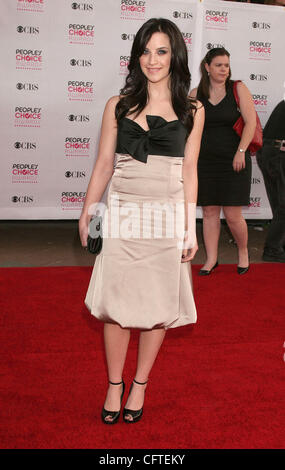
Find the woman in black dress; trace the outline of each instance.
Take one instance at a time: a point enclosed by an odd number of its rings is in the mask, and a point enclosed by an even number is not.
[[[206,261],[199,274],[204,275],[210,274],[214,268],[218,266],[218,243],[220,231],[220,213],[222,207],[225,218],[238,246],[238,273],[243,274],[248,271],[249,263],[247,244],[248,238],[247,225],[242,215],[242,207],[249,204],[251,180],[251,165],[250,154],[247,148],[253,137],[256,125],[256,116],[253,101],[249,90],[242,82],[238,82],[237,89],[240,101],[240,112],[237,107],[233,92],[233,82],[230,78],[231,74],[228,51],[223,48],[213,48],[207,53],[200,66],[201,78],[198,88],[191,91],[190,95],[198,99],[204,104],[205,112],[205,123],[198,163],[198,205],[203,207],[203,233],[207,256]],[[233,125],[242,114],[245,124],[241,139],[234,130]]]

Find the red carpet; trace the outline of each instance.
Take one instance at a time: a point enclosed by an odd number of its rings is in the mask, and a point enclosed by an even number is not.
[[[26,448],[56,449],[109,448],[181,449],[228,448],[285,448],[285,374],[284,265],[276,264],[254,264],[246,276],[237,276],[233,265],[221,265],[211,277],[201,278],[197,276],[198,266],[193,267],[198,319],[197,325],[169,331],[150,378],[142,421],[134,425],[120,423],[114,426],[107,426],[100,422],[100,413],[107,385],[102,339],[102,324],[90,316],[83,303],[92,268],[0,268],[1,348],[1,418],[0,445],[1,449]],[[134,372],[136,333],[131,343],[126,366],[125,378],[128,387]]]

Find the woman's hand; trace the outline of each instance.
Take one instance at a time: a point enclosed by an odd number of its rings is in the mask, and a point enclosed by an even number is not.
[[[181,261],[182,263],[190,261],[194,258],[195,255],[198,250],[198,246],[197,241],[194,247],[190,249],[186,249],[182,250],[182,256]]]
[[[183,245],[181,262],[187,262],[192,260],[198,250],[198,246],[197,242],[196,235],[194,235],[194,240],[193,239],[191,240],[193,237],[189,237],[189,236],[188,232],[185,232],[185,235]]]
[[[82,216],[79,220],[79,233],[82,247],[86,248],[87,247],[87,243],[88,231],[89,222],[88,218]]]
[[[245,152],[243,152],[237,151],[234,157],[233,162],[233,167],[234,171],[238,172],[245,168]]]

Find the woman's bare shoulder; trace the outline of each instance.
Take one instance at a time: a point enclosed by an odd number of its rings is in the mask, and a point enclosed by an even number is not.
[[[241,98],[252,98],[251,92],[250,91],[247,86],[246,86],[244,82],[240,81],[238,81],[236,85],[237,86],[237,90],[238,94]]]
[[[106,107],[111,108],[115,108],[117,104],[121,98],[121,97],[117,95],[118,96],[113,96],[108,99],[106,103]]]

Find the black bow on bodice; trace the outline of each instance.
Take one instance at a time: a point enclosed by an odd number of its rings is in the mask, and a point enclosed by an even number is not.
[[[116,152],[121,153],[129,154],[137,160],[146,163],[148,155],[159,155],[183,157],[186,139],[187,135],[187,131],[181,121],[177,120],[171,121],[166,121],[163,117],[151,115],[146,115],[147,123],[149,127],[147,131],[134,121],[125,117],[120,120],[118,126],[118,132]]]

